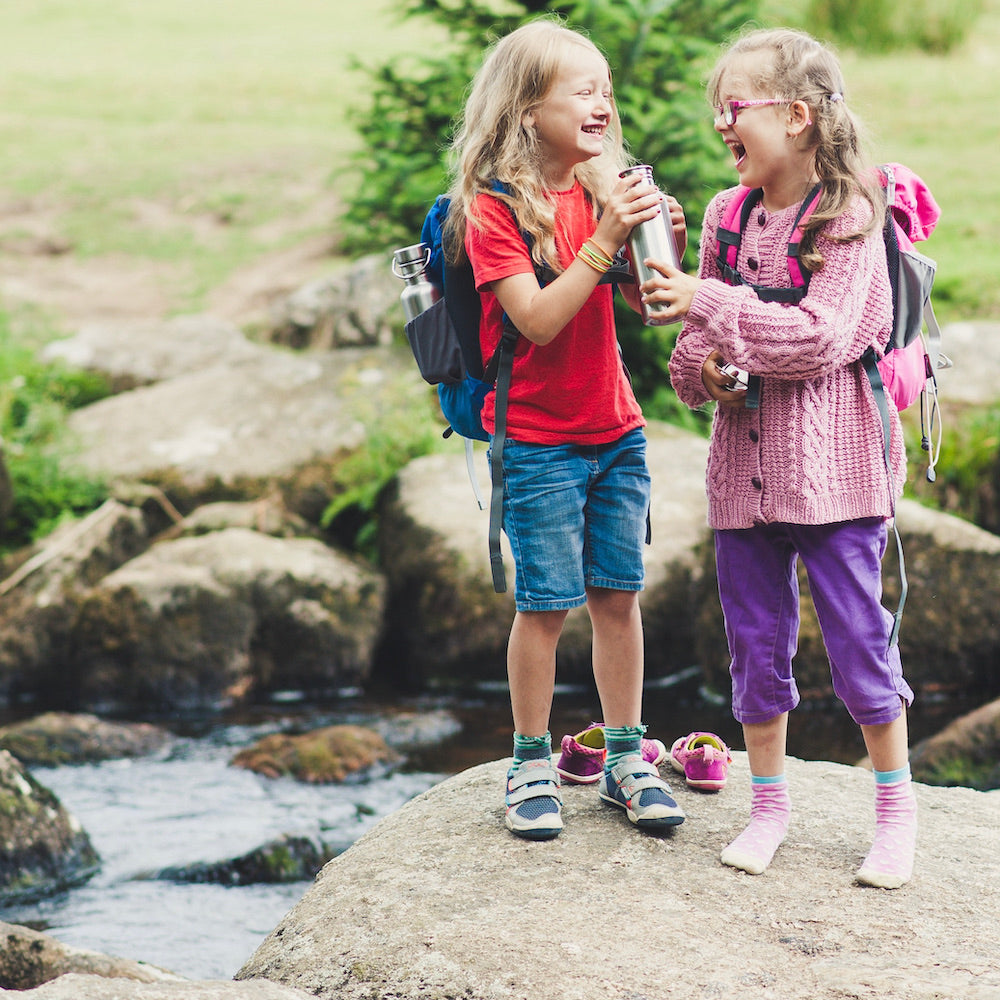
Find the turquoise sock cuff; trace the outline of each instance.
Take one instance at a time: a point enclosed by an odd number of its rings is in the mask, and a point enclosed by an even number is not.
[[[911,769],[909,764],[895,770],[882,772],[877,770],[873,770],[875,780],[877,784],[885,784],[894,783],[910,779],[911,775]]]
[[[640,724],[635,726],[613,727],[604,726],[606,754],[604,766],[607,771],[615,766],[625,757],[641,753],[641,739],[646,730],[645,725]]]
[[[780,783],[786,780],[785,773],[774,776],[761,776],[751,775],[751,783],[754,785],[771,785]]]
[[[551,734],[547,732],[544,736],[524,736],[515,732],[513,738],[513,756],[515,764],[527,760],[548,759],[551,755]]]

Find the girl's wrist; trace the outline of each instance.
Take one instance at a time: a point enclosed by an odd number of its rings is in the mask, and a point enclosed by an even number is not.
[[[594,270],[603,275],[614,263],[613,259],[592,237],[583,243],[578,252],[577,257]]]
[[[614,253],[610,253],[605,249],[603,244],[597,240],[593,235],[584,242],[586,243],[590,243],[602,253],[604,257],[613,262]]]

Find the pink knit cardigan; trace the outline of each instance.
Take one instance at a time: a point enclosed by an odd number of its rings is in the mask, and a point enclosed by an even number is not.
[[[870,345],[880,351],[891,325],[892,305],[881,232],[864,239],[839,244],[821,236],[816,243],[826,262],[811,278],[808,293],[798,305],[762,302],[750,288],[727,286],[719,277],[714,233],[735,188],[716,195],[705,212],[699,273],[705,280],[694,298],[669,363],[671,381],[682,402],[695,409],[710,400],[701,379],[702,363],[714,348],[727,360],[763,378],[759,409],[716,407],[707,471],[708,517],[713,529],[737,529],[770,522],[824,524],[872,516],[891,517],[906,474],[901,424],[890,402],[892,483],[885,467],[883,431],[871,387],[859,359]],[[787,249],[798,204],[772,214],[758,206],[751,215],[739,254],[738,271],[760,286],[788,286]],[[860,199],[844,216],[827,225],[827,234],[855,232],[871,214],[869,205]]]

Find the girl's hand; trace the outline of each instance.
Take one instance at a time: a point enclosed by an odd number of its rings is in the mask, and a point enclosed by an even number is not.
[[[745,389],[734,390],[728,387],[733,384],[732,376],[722,371],[721,366],[726,362],[720,352],[713,350],[705,360],[702,367],[702,381],[708,394],[722,406],[741,408],[745,406],[746,393]]]
[[[671,195],[664,196],[678,254],[678,259],[682,259],[687,245],[687,235],[686,222],[683,209],[679,202]]]
[[[659,215],[662,210],[662,195],[656,186],[649,183],[638,173],[619,179],[605,204],[593,238],[597,245],[612,255],[623,245],[632,229],[637,225]]]
[[[645,264],[660,273],[641,284],[640,289],[642,301],[651,304],[667,305],[671,308],[664,318],[669,322],[682,319],[688,312],[695,294],[703,280],[689,275],[665,262],[647,259]]]

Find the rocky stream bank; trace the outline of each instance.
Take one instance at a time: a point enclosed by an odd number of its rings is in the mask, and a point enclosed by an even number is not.
[[[80,463],[108,480],[110,499],[99,511],[7,564],[0,587],[0,706],[26,714],[51,708],[136,719],[158,712],[202,712],[285,696],[324,698],[376,683],[411,690],[457,677],[498,682],[513,604],[490,589],[484,516],[473,503],[459,447],[411,462],[383,494],[379,510],[379,566],[337,548],[318,524],[330,497],[331,473],[380,423],[434,403],[403,352],[389,343],[398,292],[377,260],[292,296],[275,317],[272,343],[252,342],[232,325],[210,317],[90,324],[48,353],[108,374],[119,391],[74,415]],[[505,835],[499,817],[502,760],[461,773],[415,799],[324,866],[315,886],[272,933],[233,983],[192,983],[136,962],[110,967],[20,928],[5,928],[9,955],[51,956],[43,974],[17,980],[26,998],[197,997],[553,997],[583,996],[597,985],[615,999],[682,997],[1000,997],[996,940],[980,930],[997,924],[998,792],[921,786],[920,872],[911,885],[892,895],[850,885],[870,824],[869,777],[862,769],[793,760],[801,821],[774,869],[758,880],[719,867],[718,848],[746,812],[740,761],[725,792],[709,798],[681,790],[691,817],[674,838],[645,839],[575,789],[568,797],[568,832],[552,846],[525,845]],[[978,690],[985,705],[998,694],[1000,537],[907,500],[898,511],[911,587],[901,644],[907,676],[921,698]],[[649,427],[654,500],[643,607],[650,678],[697,664],[707,690],[725,691],[726,662],[704,506],[705,441],[673,427]],[[946,332],[961,380],[942,377],[942,395],[966,407],[996,402],[989,366],[972,362],[973,351],[1000,351],[1000,337],[959,327]],[[829,695],[828,669],[813,618],[806,613],[797,666],[800,684],[810,698]],[[589,673],[589,633],[584,615],[573,615],[561,650],[560,675],[578,680]],[[637,933],[616,936],[613,961],[600,917],[607,899],[637,899]],[[998,753],[996,711],[975,725],[986,788]],[[9,785],[32,786],[11,757]],[[894,567],[886,565],[886,601],[894,600]]]

